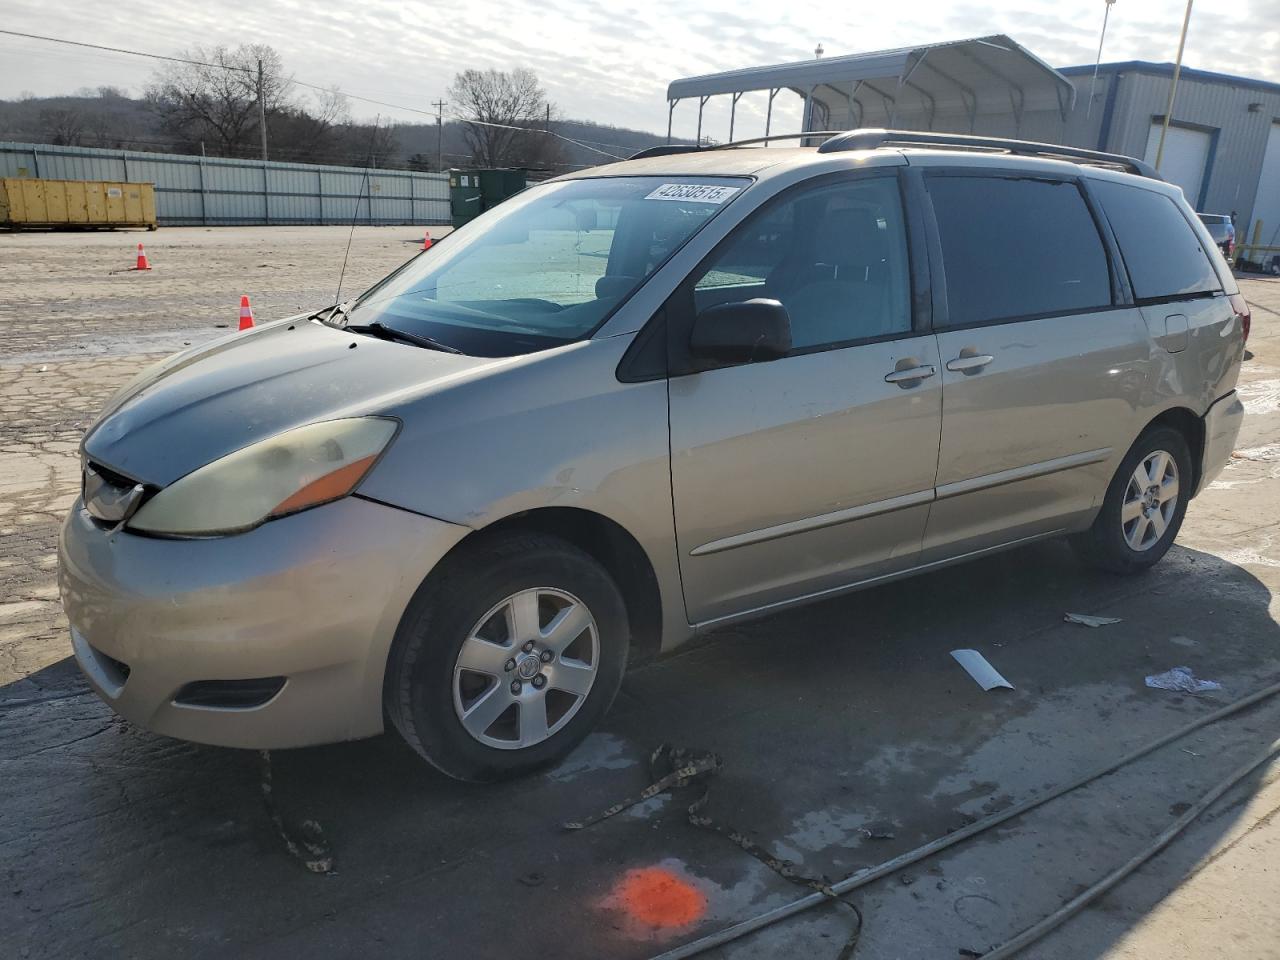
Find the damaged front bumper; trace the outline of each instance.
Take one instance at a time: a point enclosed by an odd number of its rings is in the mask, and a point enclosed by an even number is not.
[[[282,748],[354,739],[378,734],[383,728],[382,691],[386,659],[398,622],[413,593],[437,562],[469,531],[465,528],[355,497],[270,522],[241,535],[204,539],[166,539],[108,530],[76,502],[62,529],[59,546],[59,581],[76,659],[93,688],[116,712],[141,727],[182,739],[231,747]]]

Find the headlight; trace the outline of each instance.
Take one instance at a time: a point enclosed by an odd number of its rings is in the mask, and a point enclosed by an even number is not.
[[[151,497],[127,523],[131,529],[162,534],[194,536],[229,533],[246,530],[265,521],[345,497],[359,484],[398,430],[397,420],[370,417],[334,420],[300,427],[251,445],[193,471]]]

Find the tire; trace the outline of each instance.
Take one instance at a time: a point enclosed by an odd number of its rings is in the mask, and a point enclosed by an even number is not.
[[[402,617],[389,659],[385,684],[385,704],[390,720],[408,744],[439,770],[461,781],[486,782],[518,776],[555,762],[580,742],[605,714],[620,686],[630,644],[628,620],[620,591],[600,563],[568,542],[543,534],[517,534],[463,551],[423,582]]]
[[[1184,517],[1194,478],[1190,450],[1184,435],[1173,427],[1159,426],[1147,430],[1140,436],[1120,465],[1108,488],[1102,507],[1090,529],[1072,538],[1071,544],[1085,561],[1101,569],[1118,574],[1135,574],[1150,568],[1164,556],[1176,538]],[[1135,474],[1141,464],[1148,475],[1156,471],[1162,475],[1158,493],[1152,491],[1153,483],[1143,491]],[[1164,453],[1172,465],[1175,488],[1173,503],[1162,499],[1169,491],[1169,464],[1151,458]]]

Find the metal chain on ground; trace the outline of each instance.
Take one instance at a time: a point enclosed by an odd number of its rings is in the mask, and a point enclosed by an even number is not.
[[[328,843],[318,822],[309,818],[298,825],[300,836],[296,838],[286,826],[274,800],[273,773],[270,751],[260,750],[261,776],[260,787],[266,812],[288,853],[304,865],[305,869],[318,874],[332,873],[333,859]]]
[[[662,793],[697,783],[702,787],[700,793],[686,808],[686,819],[691,825],[724,837],[789,882],[806,887],[851,910],[855,919],[854,928],[837,956],[837,960],[850,960],[857,946],[863,926],[863,917],[859,908],[834,891],[828,879],[811,877],[798,872],[790,861],[777,857],[738,830],[715,821],[704,812],[710,793],[710,781],[723,770],[723,760],[718,754],[662,743],[651,753],[648,765],[652,783],[638,794],[624,799],[593,816],[563,823],[563,829],[576,831],[597,824]]]

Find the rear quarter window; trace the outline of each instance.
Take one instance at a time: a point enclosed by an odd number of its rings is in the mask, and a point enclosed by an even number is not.
[[[1098,228],[1078,187],[1072,182],[1007,177],[941,175],[928,177],[928,187],[938,227],[946,278],[949,326],[962,326],[1010,319],[1088,311],[1111,306],[1111,276]]]
[[[1221,283],[1197,234],[1174,200],[1162,194],[1139,187],[1105,181],[1090,181],[1090,190],[1096,196],[1115,235],[1136,297],[1140,300],[1157,300],[1220,292]]]

